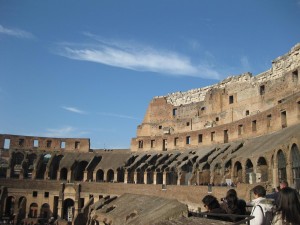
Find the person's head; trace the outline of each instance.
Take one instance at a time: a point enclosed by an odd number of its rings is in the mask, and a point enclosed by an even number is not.
[[[281,189],[285,188],[289,186],[287,181],[285,180],[283,180],[281,181],[279,187],[280,185],[280,189]]]
[[[256,185],[258,186],[255,186],[252,190],[256,198],[261,197],[265,197],[266,193],[266,189],[262,186],[260,185]]]
[[[212,195],[206,195],[202,200],[203,203],[205,208],[209,211],[213,210],[211,209],[219,208],[220,206],[219,202],[218,202],[217,198]]]
[[[233,195],[237,196],[237,193],[235,189],[229,189],[227,192],[226,196]]]
[[[300,220],[300,213],[299,215],[300,209],[300,205],[298,197],[296,190],[289,187],[286,187],[279,192],[278,198],[277,211],[280,211],[282,215],[283,220],[285,220],[288,222],[292,223],[299,224]]]

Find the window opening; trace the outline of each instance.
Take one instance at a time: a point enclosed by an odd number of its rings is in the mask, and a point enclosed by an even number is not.
[[[282,111],[281,114],[281,120],[282,128],[286,128],[287,126],[287,116],[286,111]]]
[[[177,108],[174,108],[173,111],[173,116],[176,116],[177,114]]]
[[[174,146],[177,146],[178,142],[178,137],[174,138]]]
[[[232,94],[230,97],[229,95],[229,104],[233,104],[234,102],[234,98]]]
[[[188,136],[186,138],[186,144],[189,145],[191,140],[191,138],[192,137]]]
[[[139,148],[143,148],[143,141],[141,139],[138,143]]]
[[[253,120],[252,123],[252,131],[255,132],[257,130],[256,125],[257,124],[256,120]]]
[[[49,192],[45,192],[44,195],[45,198],[48,198],[49,196]]]
[[[267,127],[270,127],[271,125],[272,115],[270,114],[271,115],[267,115]]]
[[[35,139],[33,142],[33,147],[37,147],[35,148],[39,147],[39,140]]]
[[[19,139],[19,146],[23,147],[24,145],[25,140],[23,139]]]
[[[239,125],[238,128],[238,135],[242,135],[243,133],[243,125]]]
[[[190,124],[190,122],[188,122],[187,121],[186,126],[189,126]]]
[[[80,147],[80,143],[81,142],[77,141],[75,143],[75,149],[79,149]]]
[[[246,111],[245,115],[248,116],[250,114],[249,110],[246,110]]]
[[[151,140],[151,148],[154,148],[155,146],[155,140]]]
[[[215,117],[217,118],[214,120],[219,121],[219,117]]]
[[[261,85],[260,88],[260,95],[264,95],[265,93],[265,85]]]
[[[228,143],[228,130],[224,130],[224,143]]]
[[[37,191],[33,191],[33,192],[32,196],[35,197],[37,197],[38,193]]]
[[[61,147],[60,145],[61,149],[64,149],[66,144],[66,142],[65,141],[61,141]]]
[[[298,80],[298,70],[296,70],[292,72],[293,82],[296,82],[297,84]]]
[[[162,126],[160,124],[159,129],[162,129]]]
[[[215,132],[211,132],[211,141],[214,141],[215,137]]]
[[[167,139],[163,139],[163,149],[161,150],[166,151],[167,151]]]
[[[52,143],[51,139],[50,141],[49,139],[47,142],[47,148],[50,148]]]
[[[4,149],[10,149],[10,139],[4,139],[4,147],[3,145]]]
[[[198,143],[202,143],[203,141],[203,134],[199,134],[198,137]]]

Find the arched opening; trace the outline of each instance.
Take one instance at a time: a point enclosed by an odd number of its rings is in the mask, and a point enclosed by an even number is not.
[[[221,170],[222,168],[220,163],[217,163],[214,168],[214,179],[213,183],[214,185],[218,185],[222,184],[222,177],[223,179],[222,175],[222,171]]]
[[[234,169],[233,174],[235,184],[236,183],[242,182],[242,166],[240,162],[238,160],[234,165]]]
[[[84,181],[84,174],[86,167],[88,164],[88,162],[86,161],[81,161],[81,163],[80,161],[74,169],[73,172],[73,177],[75,181]]]
[[[38,204],[36,203],[32,203],[30,206],[29,210],[29,214],[28,217],[31,218],[37,218],[38,216]]]
[[[117,182],[122,182],[123,184],[124,180],[124,170],[125,169],[121,168],[117,170]]]
[[[111,169],[110,168],[107,172],[107,182],[114,182],[114,171]]]
[[[264,182],[268,181],[268,167],[266,159],[264,157],[260,157],[258,160],[257,165],[256,178],[257,176],[257,182]]]
[[[231,171],[232,165],[232,161],[231,159],[225,163],[224,174],[225,179],[231,179]]]
[[[49,167],[49,175],[48,173],[49,179],[54,180],[58,179],[57,178],[57,174],[59,167],[60,162],[63,157],[63,155],[57,155],[59,156],[54,156]]]
[[[134,183],[134,172],[135,171],[131,170],[126,171],[128,172],[127,181],[129,183]]]
[[[181,168],[181,179],[180,184],[183,185],[188,185],[193,175],[193,165],[191,161],[186,161],[185,166],[184,164]]]
[[[286,160],[284,154],[282,150],[279,150],[277,154],[278,168],[278,177],[279,181],[284,180],[288,179],[287,178],[286,169]]]
[[[199,175],[199,184],[202,185],[208,185],[210,182],[210,164],[206,163],[205,164],[202,169],[202,170]]]
[[[161,171],[157,172],[156,179],[156,184],[163,184],[163,172],[159,172]]]
[[[2,158],[0,158],[0,178],[6,178],[6,176],[7,170],[9,166],[8,161]]]
[[[44,204],[43,204],[41,208],[40,217],[44,218],[45,219],[49,219],[51,216],[50,206],[46,203]]]
[[[153,176],[154,178],[153,174],[154,175],[153,171],[147,171],[147,184],[153,184]]]
[[[19,178],[20,174],[22,170],[22,163],[24,159],[24,155],[23,154],[19,152],[14,152],[16,153],[13,153],[11,158],[12,162],[11,165],[12,165],[11,169],[12,167],[11,174],[11,178]]]
[[[177,185],[178,176],[176,172],[174,171],[168,171],[166,174],[166,184],[169,185]]]
[[[245,182],[249,184],[257,183],[256,182],[256,177],[253,169],[253,165],[250,159],[247,159],[245,168],[246,176]]]
[[[26,205],[27,201],[26,197],[23,196],[19,198],[18,203],[18,218],[20,219],[24,219],[26,216]]]
[[[300,155],[299,150],[296,144],[293,144],[291,150],[292,168],[293,183],[295,188],[298,190],[300,189]]]
[[[13,196],[8,196],[10,197],[7,197],[6,201],[5,212],[5,216],[10,217],[14,215],[15,199]]]
[[[137,183],[140,184],[144,184],[144,171],[142,170],[138,170],[137,173]]]
[[[36,178],[37,179],[43,179],[45,178],[45,174],[46,168],[48,163],[51,158],[51,154],[45,154],[42,159],[38,161],[37,169]]]
[[[24,179],[29,178],[29,180],[32,176],[32,174],[34,167],[34,162],[36,161],[37,155],[33,153],[28,155],[27,154],[27,158],[26,163],[23,163]]]
[[[67,180],[67,178],[68,170],[66,168],[62,168],[60,171],[60,180]]]
[[[104,174],[103,170],[99,169],[96,174],[96,182],[103,182],[104,180]]]
[[[70,198],[66,199],[63,203],[63,219],[68,220],[66,221],[71,222],[73,221],[74,213],[74,201],[71,199]]]

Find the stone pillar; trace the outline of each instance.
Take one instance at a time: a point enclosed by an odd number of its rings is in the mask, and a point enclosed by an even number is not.
[[[55,180],[60,180],[60,171],[57,171],[57,179]]]
[[[145,170],[144,172],[144,184],[148,184],[147,176],[147,172]]]
[[[97,177],[97,172],[95,172],[97,171],[93,172],[93,181],[97,182],[96,181]]]
[[[115,183],[118,182],[118,171],[114,171],[114,181]]]
[[[153,173],[153,184],[155,184],[156,186],[157,180],[157,172],[155,170]]]
[[[167,172],[164,171],[163,174],[163,184],[166,185],[167,183]]]
[[[47,167],[44,174],[44,180],[48,180],[49,178],[49,171]]]
[[[104,182],[107,182],[107,171],[103,171],[103,178]]]
[[[293,183],[293,178],[292,167],[292,163],[291,161],[287,161],[286,168],[287,181],[289,185],[292,185]]]
[[[134,175],[134,182],[133,180],[134,184],[137,184],[137,172],[135,170]]]
[[[124,183],[127,184],[128,182],[128,171],[125,171],[124,174]]]
[[[199,174],[199,170],[197,170],[196,173],[196,180],[198,186],[200,182]]]
[[[71,182],[72,170],[70,170],[72,169],[68,170],[67,175],[67,181]]]
[[[180,185],[181,178],[181,174],[182,173],[178,172],[177,185]]]
[[[87,173],[89,172],[85,170],[83,176],[83,181],[87,181],[88,177],[87,175],[89,175]]]

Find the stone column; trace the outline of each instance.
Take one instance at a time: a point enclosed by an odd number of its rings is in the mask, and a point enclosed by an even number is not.
[[[67,176],[67,181],[71,182],[71,178],[72,174],[71,168],[69,171],[68,169]]]
[[[134,182],[133,180],[134,184],[137,184],[137,172],[135,170],[134,175]]]
[[[157,180],[157,172],[155,170],[153,173],[153,184],[155,184],[156,186]]]
[[[180,185],[181,177],[181,172],[178,172],[177,185]]]
[[[127,184],[128,182],[128,173],[127,169],[124,173],[124,183]]]
[[[200,182],[199,174],[199,170],[197,170],[196,173],[196,180],[198,186]]]
[[[88,171],[85,170],[83,176],[83,181],[87,181],[88,177],[87,175]]]
[[[148,184],[147,176],[147,172],[145,170],[144,172],[144,184]]]
[[[57,171],[57,179],[55,180],[60,180],[60,171]]]
[[[107,171],[103,171],[103,178],[104,182],[107,182]]]
[[[286,169],[287,181],[289,185],[292,185],[293,183],[293,179],[292,166],[292,162],[288,161],[287,160]]]
[[[97,176],[97,172],[95,172],[97,171],[93,172],[93,181],[96,182]]]
[[[118,171],[114,171],[114,181],[115,183],[118,182]]]
[[[163,184],[166,185],[167,183],[167,172],[164,171],[163,174]]]

